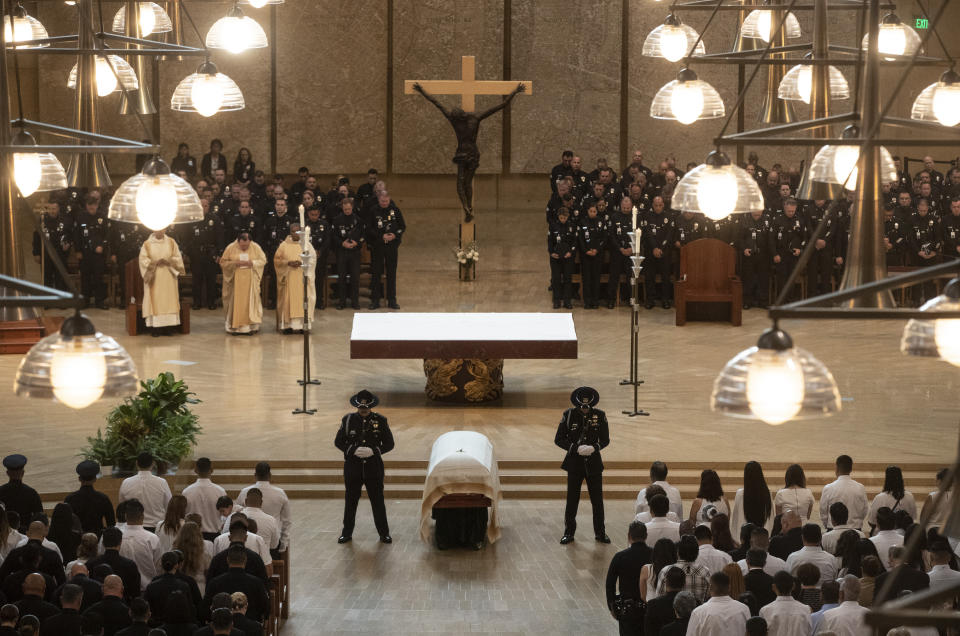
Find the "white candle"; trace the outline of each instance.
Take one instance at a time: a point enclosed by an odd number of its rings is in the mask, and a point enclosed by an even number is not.
[[[632,226],[631,231],[635,231],[637,226],[636,224],[637,218],[638,210],[636,206],[633,206],[632,211]]]
[[[300,224],[302,229],[305,225],[305,211],[304,206],[300,203],[299,208]]]

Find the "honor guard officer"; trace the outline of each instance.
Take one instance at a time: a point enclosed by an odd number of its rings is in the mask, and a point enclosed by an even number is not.
[[[548,232],[548,252],[550,256],[551,280],[551,287],[553,295],[553,308],[559,308],[562,302],[564,307],[568,309],[572,308],[571,298],[572,294],[572,276],[575,271],[575,259],[578,246],[577,227],[570,219],[569,211],[565,208],[560,208],[557,213],[557,218],[551,222]]]
[[[65,264],[74,240],[73,235],[73,223],[70,217],[64,211],[64,204],[58,201],[52,200],[46,204],[46,208],[42,218],[41,230],[55,251],[61,262]],[[44,280],[44,285],[63,290],[67,289],[66,283],[54,264],[48,248],[42,248],[42,238],[35,230],[33,238],[33,255],[37,263],[41,263],[41,254],[43,254]]]
[[[833,245],[835,241],[836,217],[827,220],[823,232],[816,242],[813,253],[807,265],[807,278],[808,296],[815,296],[827,293],[832,289],[831,281],[833,270],[834,260]],[[821,199],[810,202],[805,206],[804,215],[808,233],[807,242],[812,239],[813,234],[827,213],[828,205],[827,201]]]
[[[386,282],[386,298],[390,309],[399,309],[396,294],[396,276],[398,261],[398,250],[406,227],[402,213],[390,198],[388,192],[384,191],[378,194],[378,204],[373,211],[372,227],[369,232],[369,245],[371,253],[371,302],[369,308],[373,310],[378,309],[383,295],[381,277],[385,272]]]
[[[670,280],[672,268],[671,249],[675,229],[672,217],[666,212],[663,198],[659,196],[654,198],[651,208],[644,217],[644,228],[642,232],[642,241],[644,249],[645,307],[652,310],[656,300],[660,300],[664,309],[670,309],[672,296],[672,285]],[[660,273],[661,281],[659,288],[656,281],[656,275]]]
[[[774,252],[773,258],[778,290],[782,290],[789,275],[793,270],[806,243],[807,233],[805,225],[797,212],[798,202],[792,198],[785,201],[783,207],[783,214],[774,219],[773,228]],[[792,298],[792,294],[787,296],[788,300]]]
[[[94,486],[100,471],[100,466],[96,461],[86,460],[77,464],[76,471],[81,485],[78,490],[66,496],[64,500],[72,509],[74,514],[79,518],[83,532],[89,532],[100,536],[104,528],[115,525],[114,509],[110,499],[107,495],[96,490]]]
[[[9,479],[8,483],[0,486],[0,500],[7,511],[13,511],[18,513],[20,517],[20,532],[25,533],[34,515],[43,512],[42,503],[37,491],[23,483],[24,469],[28,459],[20,454],[13,454],[5,457],[2,463],[5,468]]]
[[[371,504],[375,525],[382,543],[391,543],[383,494],[384,470],[382,455],[394,449],[394,440],[385,416],[370,410],[379,404],[379,398],[367,390],[362,390],[350,398],[351,405],[357,408],[357,412],[344,415],[334,443],[344,454],[345,507],[342,532],[337,542],[342,544],[351,541],[355,522],[356,511],[362,489],[365,485]]]
[[[192,278],[193,308],[203,307],[203,296],[206,295],[206,306],[211,310],[216,309],[218,296],[217,289],[218,260],[224,248],[224,228],[219,216],[211,210],[208,203],[202,203],[204,211],[203,219],[190,225],[185,235],[186,250],[190,261]]]
[[[618,211],[611,216],[608,228],[608,242],[610,253],[610,264],[607,294],[607,308],[614,309],[617,301],[621,274],[626,274],[629,283],[632,270],[632,263],[630,258],[633,254],[630,233],[634,230],[632,218],[633,203],[631,197],[624,197],[621,201]]]
[[[319,204],[315,204],[307,210],[306,226],[310,228],[310,241],[317,255],[317,260],[315,272],[315,280],[317,304],[317,309],[323,309],[325,305],[324,301],[325,297],[324,293],[327,274],[329,255],[334,248],[332,244],[332,236],[330,224],[322,214]]]
[[[359,285],[361,246],[364,241],[365,230],[362,222],[357,215],[353,213],[353,200],[345,197],[341,202],[341,212],[333,221],[331,230],[336,251],[338,282],[338,297],[337,309],[344,309],[346,305],[347,285],[347,276],[350,275],[351,301],[352,309],[359,309]]]
[[[564,520],[565,528],[560,543],[567,544],[573,541],[576,530],[576,517],[582,484],[586,480],[593,513],[593,523],[595,538],[600,543],[611,543],[605,532],[604,513],[602,493],[602,478],[603,464],[599,451],[609,445],[609,430],[605,413],[601,410],[594,408],[599,401],[599,393],[593,387],[580,387],[572,392],[570,400],[575,407],[566,409],[559,424],[555,438],[555,444],[567,452],[561,467],[567,472],[567,494]]]
[[[741,268],[744,285],[743,294],[744,308],[748,310],[751,306],[766,307],[769,293],[769,275],[772,261],[773,245],[770,218],[761,210],[757,209],[750,212],[740,228],[740,232],[737,242],[737,250],[741,256]]]
[[[943,217],[942,222],[943,253],[944,257],[957,259],[960,258],[960,198],[953,198],[950,202],[949,213]]]
[[[79,251],[81,280],[81,289],[88,305],[94,300],[98,309],[105,309],[106,287],[104,279],[106,268],[108,237],[108,222],[100,212],[98,198],[88,195],[84,201],[84,209],[78,216],[76,228],[76,244]]]

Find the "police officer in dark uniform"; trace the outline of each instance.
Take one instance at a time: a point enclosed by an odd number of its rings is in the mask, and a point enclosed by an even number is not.
[[[20,518],[20,532],[25,532],[35,514],[43,512],[42,503],[37,491],[23,483],[24,469],[28,459],[20,454],[13,454],[5,457],[2,462],[9,478],[9,482],[0,486],[0,503],[4,503],[5,510],[17,512]]]
[[[359,309],[359,285],[361,246],[364,242],[365,228],[359,217],[353,213],[353,200],[345,197],[341,202],[341,213],[333,220],[331,230],[336,251],[339,299],[337,305],[337,309],[344,309],[346,305],[347,283],[347,276],[350,275],[351,303],[352,309]]]
[[[609,207],[616,204],[612,198],[607,196],[604,185],[598,181],[592,187],[591,193],[584,197],[582,204],[582,209],[585,210],[591,205],[596,205],[601,201],[605,201],[605,204]]]
[[[834,262],[837,268],[836,279],[842,281],[846,264],[846,259],[849,242],[851,227],[851,216],[848,206],[841,204],[837,210],[837,228],[834,235],[834,242],[833,246]]]
[[[599,401],[599,393],[593,387],[580,387],[572,392],[571,401],[574,407],[566,409],[559,424],[555,438],[555,444],[566,452],[562,467],[567,473],[567,496],[564,520],[565,528],[560,543],[567,544],[573,541],[576,530],[576,517],[583,480],[586,480],[593,513],[593,523],[595,538],[600,543],[611,543],[605,531],[604,512],[602,493],[602,478],[603,464],[599,451],[609,444],[609,430],[605,413],[601,410],[594,408]]]
[[[271,200],[273,208],[264,215],[262,227],[262,233],[258,241],[265,253],[267,260],[265,271],[271,282],[267,285],[268,293],[268,309],[274,309],[276,305],[276,295],[277,291],[276,276],[273,259],[277,249],[290,233],[290,224],[299,222],[293,214],[288,213],[286,199]]]
[[[391,543],[383,494],[384,470],[382,455],[394,449],[394,440],[386,417],[370,410],[379,404],[379,398],[367,390],[362,390],[350,398],[351,405],[357,408],[357,412],[343,416],[335,441],[335,446],[344,453],[345,506],[342,532],[337,542],[342,544],[351,541],[355,522],[356,510],[361,494],[361,490],[365,485],[371,504],[375,525],[382,543]]]
[[[743,213],[741,214],[732,214],[721,219],[705,222],[708,228],[706,234],[708,236],[722,241],[727,244],[735,247],[740,237],[740,233],[743,225],[750,217],[750,213]]]
[[[629,547],[616,553],[610,563],[606,579],[606,596],[608,607],[613,615],[618,620],[620,636],[644,636],[644,602],[640,596],[639,581],[643,566],[651,562],[652,550],[646,545],[647,531],[646,527],[642,522],[634,520],[629,526],[627,536]],[[620,594],[616,594],[618,583]]]
[[[911,218],[910,233],[908,239],[910,262],[914,267],[928,267],[938,263],[941,250],[942,238],[940,223],[930,211],[928,201],[922,198],[917,201],[917,210]],[[934,281],[927,280],[913,288],[919,292],[921,303],[937,295]]]
[[[331,229],[330,224],[323,215],[319,204],[313,204],[307,211],[307,217],[305,223],[310,229],[310,241],[316,252],[317,256],[315,275],[316,296],[318,309],[323,309],[325,305],[324,300],[324,295],[329,255],[333,249]]]
[[[794,268],[805,245],[808,233],[802,219],[797,213],[798,202],[792,198],[785,201],[783,205],[783,213],[775,218],[773,224],[774,255],[773,260],[776,273],[777,289],[782,290],[786,283],[787,279]],[[786,300],[791,300],[792,292]]]
[[[572,193],[576,196],[580,198],[586,195],[590,187],[589,176],[586,172],[582,170],[582,159],[578,156],[574,156],[571,162],[571,170],[570,175],[573,179],[573,189]]]
[[[238,209],[237,213],[231,216],[227,225],[227,229],[225,243],[228,244],[236,240],[241,231],[249,233],[251,237],[260,237],[260,223],[255,215],[252,214],[252,210],[249,201],[240,201],[238,205]]]
[[[960,258],[960,198],[954,197],[949,203],[949,212],[942,218],[941,228],[943,244],[942,247],[942,252],[945,258]]]
[[[773,251],[773,241],[770,218],[760,209],[749,212],[742,223],[736,244],[736,248],[741,257],[741,270],[744,283],[743,294],[744,309],[748,309],[752,306],[767,307],[769,291],[769,275],[771,267]]]
[[[96,490],[94,486],[100,471],[100,466],[96,461],[86,460],[77,464],[76,471],[81,485],[78,490],[66,496],[64,500],[72,508],[73,512],[80,520],[81,526],[84,533],[89,532],[100,536],[104,528],[115,525],[114,509],[110,499],[107,495]]]
[[[645,257],[643,270],[645,281],[645,308],[652,309],[656,301],[660,300],[664,309],[670,309],[673,289],[670,279],[672,270],[672,252],[674,229],[673,217],[666,211],[663,199],[659,196],[654,198],[651,208],[644,216],[642,235],[642,242]],[[656,279],[658,273],[661,278],[660,288],[657,286]]]
[[[370,168],[367,173],[367,181],[358,187],[356,193],[356,197],[358,202],[358,206],[361,210],[365,208],[365,203],[372,198],[375,198],[374,186],[379,179],[379,174],[376,168]]]
[[[600,288],[600,274],[607,231],[603,221],[598,215],[597,204],[591,204],[586,209],[586,216],[581,218],[578,231],[581,268],[581,278],[583,298],[583,305],[585,309],[593,309],[598,308]]]
[[[108,230],[111,263],[116,267],[120,283],[121,295],[125,294],[126,289],[125,285],[126,265],[130,260],[137,259],[142,245],[149,237],[150,230],[141,224],[121,221],[110,221]],[[122,298],[122,306],[129,302],[130,298]]]
[[[574,155],[571,150],[566,150],[562,152],[561,163],[556,165],[551,169],[550,178],[550,186],[553,193],[557,193],[557,181],[568,175],[572,175],[572,162]]]
[[[903,266],[905,263],[906,249],[908,245],[907,240],[908,230],[904,221],[896,216],[896,211],[893,206],[886,206],[884,212],[885,216],[884,221],[884,244],[886,252],[886,262],[888,266]]]
[[[193,308],[203,308],[203,296],[206,295],[206,306],[213,311],[216,307],[218,298],[217,289],[217,276],[219,272],[218,260],[225,247],[224,228],[219,216],[211,210],[209,204],[202,202],[204,213],[203,219],[187,226],[183,235],[186,251],[189,257],[192,279]]]
[[[707,236],[709,227],[705,216],[696,212],[688,211],[683,211],[675,216],[674,223],[674,247],[678,250],[687,244],[699,239]]]
[[[108,223],[99,210],[99,199],[88,194],[84,201],[84,209],[77,218],[75,243],[79,252],[81,280],[81,289],[88,305],[94,300],[98,308],[105,309],[106,286],[104,276],[106,270],[108,237]]]
[[[549,227],[547,245],[550,258],[551,278],[551,287],[553,295],[553,308],[559,308],[562,302],[565,308],[572,308],[572,276],[575,271],[575,260],[578,247],[577,227],[570,217],[569,211],[565,208],[561,208],[557,214],[557,218],[551,222]]]
[[[70,250],[74,243],[74,233],[72,220],[64,211],[64,205],[58,201],[51,200],[47,205],[45,212],[42,216],[41,229],[63,264],[66,265]],[[44,271],[44,285],[63,290],[67,289],[66,283],[54,264],[47,248],[42,248],[42,238],[35,230],[33,238],[33,255],[37,263],[41,263],[41,254],[45,255],[43,259]]]
[[[386,281],[386,298],[390,309],[399,309],[396,294],[396,276],[398,261],[398,251],[406,226],[402,213],[385,190],[378,194],[378,204],[373,210],[372,224],[368,232],[368,243],[371,253],[371,302],[369,308],[374,311],[380,307],[380,300],[383,295],[381,276],[385,273]]]
[[[836,230],[835,218],[829,218],[826,223],[823,232],[814,247],[814,251],[806,266],[807,274],[807,296],[815,296],[831,292],[831,281],[834,267],[834,256],[833,245],[835,241],[834,234]],[[828,201],[820,199],[808,202],[804,207],[804,219],[808,233],[807,242],[812,239],[813,234],[827,213],[828,207]]]
[[[630,233],[634,230],[632,217],[633,203],[631,198],[625,196],[621,201],[619,210],[611,215],[608,227],[608,243],[610,255],[609,264],[609,273],[607,293],[607,307],[613,309],[616,305],[621,274],[626,274],[629,281],[632,270],[631,257],[633,253]]]

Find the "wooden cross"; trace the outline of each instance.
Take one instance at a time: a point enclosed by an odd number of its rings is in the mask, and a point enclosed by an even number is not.
[[[466,112],[474,112],[476,107],[475,102],[476,95],[507,95],[515,89],[519,81],[476,81],[476,65],[474,56],[461,56],[461,80],[404,80],[404,94],[414,94],[413,84],[418,83],[432,95],[461,95],[461,109]],[[531,82],[523,82],[525,86],[525,94],[530,95],[533,91],[533,86]]]

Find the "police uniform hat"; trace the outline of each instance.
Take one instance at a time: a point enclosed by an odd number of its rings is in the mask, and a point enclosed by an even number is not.
[[[95,479],[100,471],[100,466],[98,462],[91,460],[86,460],[79,463],[76,468],[76,471],[81,480],[87,481]]]
[[[599,394],[596,389],[586,386],[575,389],[572,393],[570,398],[573,405],[578,407],[585,406],[594,407],[599,401]]]
[[[3,466],[9,470],[19,470],[24,468],[27,462],[27,458],[21,454],[12,454],[7,456],[3,460]]]
[[[362,390],[350,398],[351,405],[358,408],[373,408],[379,404],[379,398],[367,390]]]

